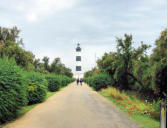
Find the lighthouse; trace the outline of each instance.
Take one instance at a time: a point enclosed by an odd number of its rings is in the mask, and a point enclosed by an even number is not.
[[[83,78],[82,67],[82,63],[81,52],[81,48],[79,43],[78,42],[76,49],[76,70],[75,68],[76,74],[76,78],[80,78],[78,79]]]

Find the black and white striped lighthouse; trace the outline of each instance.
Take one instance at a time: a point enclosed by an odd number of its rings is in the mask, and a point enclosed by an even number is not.
[[[76,53],[76,78],[83,78],[82,67],[82,62],[81,59],[82,61],[81,54],[81,48],[79,43],[77,44]]]

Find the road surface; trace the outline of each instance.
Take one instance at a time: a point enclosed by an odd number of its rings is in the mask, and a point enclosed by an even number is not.
[[[77,86],[76,83],[73,83],[68,86],[51,97],[46,101],[38,105],[33,109],[28,112],[20,118],[13,122],[6,125],[4,128],[139,128],[136,123],[129,119],[124,113],[119,111],[114,105],[103,97],[98,94],[85,84],[81,86]]]

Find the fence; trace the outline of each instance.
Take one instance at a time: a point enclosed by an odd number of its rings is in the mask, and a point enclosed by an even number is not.
[[[161,103],[160,117],[160,128],[167,128],[167,103]]]

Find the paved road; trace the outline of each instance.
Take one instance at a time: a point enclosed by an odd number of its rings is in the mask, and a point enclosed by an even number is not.
[[[82,88],[81,86],[77,86],[75,85],[77,84],[73,83],[67,87],[62,90],[53,96],[43,103],[40,104],[20,118],[12,123],[8,124],[5,128],[138,128],[136,124],[132,121],[128,119],[128,118],[124,113],[120,112],[117,108],[104,98],[98,94],[85,84],[83,84]]]

